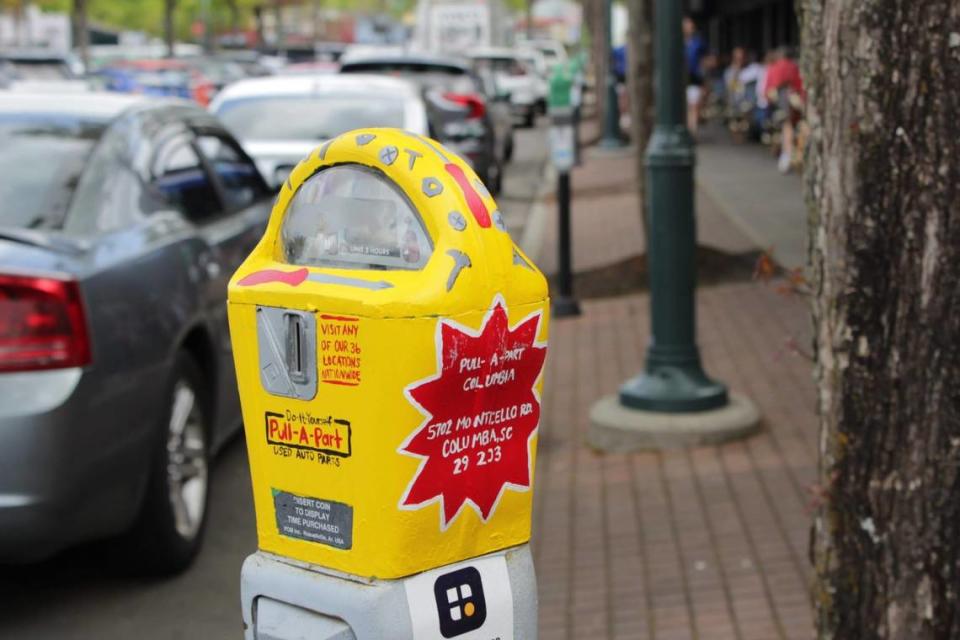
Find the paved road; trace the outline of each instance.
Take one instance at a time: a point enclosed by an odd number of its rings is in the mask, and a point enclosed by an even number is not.
[[[195,565],[181,576],[163,581],[147,581],[124,576],[123,567],[110,563],[109,543],[75,549],[37,566],[0,569],[0,638],[23,640],[100,640],[235,639],[241,637],[239,602],[239,574],[242,560],[255,549],[256,541],[250,483],[244,444],[239,437],[220,454],[213,478],[211,511],[205,546]],[[503,194],[497,201],[515,238],[522,232],[527,213],[541,181],[545,152],[545,130],[542,125],[534,130],[516,130],[515,161],[508,166]]]

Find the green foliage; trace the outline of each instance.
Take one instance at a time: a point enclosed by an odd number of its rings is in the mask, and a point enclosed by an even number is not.
[[[162,35],[163,24],[164,0],[87,0],[89,21],[110,28],[128,30],[140,30],[158,36]],[[215,32],[221,32],[232,28],[233,12],[236,9],[239,29],[253,28],[254,6],[261,5],[266,10],[271,10],[276,0],[207,0]],[[361,13],[387,10],[394,15],[400,15],[414,7],[416,0],[322,0],[322,7],[326,9],[338,9]],[[189,26],[201,20],[203,0],[177,0],[175,19],[178,40],[193,40]],[[33,0],[36,5],[45,10],[70,12],[73,5],[73,0]],[[313,0],[280,0],[285,4],[298,4],[311,5]],[[526,0],[507,0],[508,5],[523,7]],[[1,4],[16,0],[0,0]]]

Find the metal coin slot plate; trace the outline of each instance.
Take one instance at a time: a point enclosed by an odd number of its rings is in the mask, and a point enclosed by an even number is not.
[[[307,400],[314,398],[317,390],[316,338],[317,334],[315,314],[296,310],[262,306],[257,306],[257,334],[260,380],[264,389],[272,395]]]

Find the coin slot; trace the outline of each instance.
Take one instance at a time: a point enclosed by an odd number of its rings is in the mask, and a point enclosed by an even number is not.
[[[304,350],[305,337],[302,317],[298,314],[285,313],[286,327],[286,362],[289,375],[292,381],[303,384],[307,379],[305,368],[305,357]]]

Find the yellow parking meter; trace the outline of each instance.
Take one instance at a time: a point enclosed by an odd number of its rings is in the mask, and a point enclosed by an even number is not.
[[[434,637],[415,630],[437,625],[470,630],[492,609],[491,590],[517,583],[512,568],[492,568],[490,555],[525,544],[530,536],[533,479],[549,308],[545,278],[510,239],[493,199],[468,164],[433,140],[390,128],[352,131],[327,142],[299,164],[279,193],[265,236],[230,281],[229,316],[253,486],[260,558],[247,565],[262,566],[265,558],[344,575],[368,584],[394,581],[459,563],[452,588],[423,591],[437,617],[425,621],[414,598],[419,575],[406,582],[407,616],[390,612],[391,637]],[[359,630],[367,621],[349,619],[352,608],[319,611]],[[498,582],[477,599],[483,580]],[[246,584],[250,602],[264,594]],[[401,633],[396,625],[408,624],[411,634]]]

